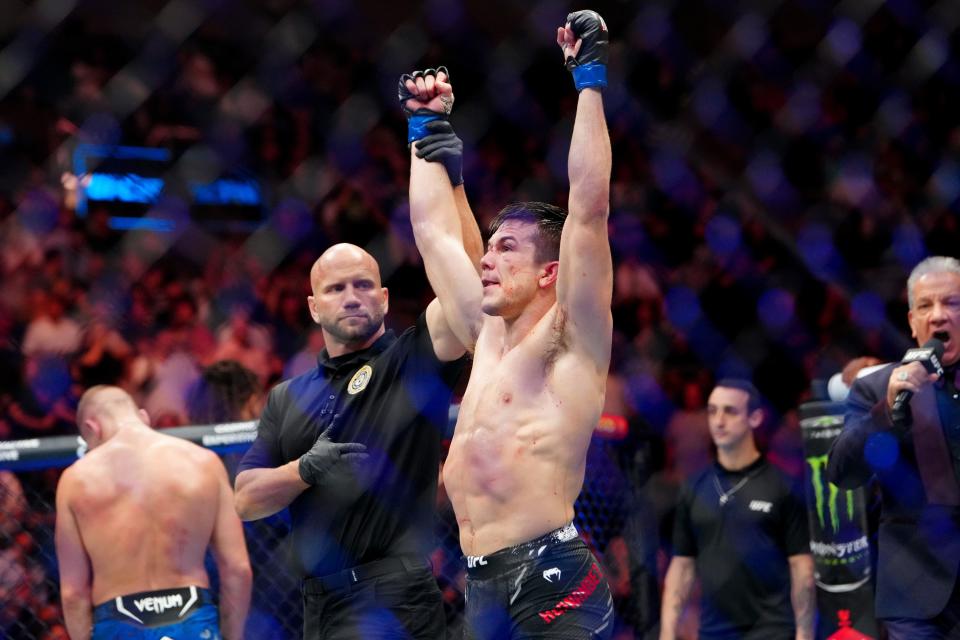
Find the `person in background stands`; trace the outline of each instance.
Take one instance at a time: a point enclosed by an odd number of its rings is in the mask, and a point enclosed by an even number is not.
[[[699,633],[701,640],[813,640],[815,593],[805,502],[802,494],[785,475],[768,462],[756,447],[753,431],[761,426],[764,415],[758,391],[750,381],[735,379],[720,380],[709,396],[707,410],[710,435],[717,449],[716,463],[682,488],[674,528],[674,555],[667,570],[662,601],[660,640],[677,640],[681,613],[697,575],[700,579],[702,592]]]

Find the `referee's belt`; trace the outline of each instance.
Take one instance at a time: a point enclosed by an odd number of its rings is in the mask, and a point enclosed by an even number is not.
[[[301,585],[301,592],[310,595],[318,595],[329,592],[342,590],[360,582],[387,575],[408,572],[413,572],[432,568],[427,558],[411,554],[390,557],[343,570],[326,576],[305,578]]]

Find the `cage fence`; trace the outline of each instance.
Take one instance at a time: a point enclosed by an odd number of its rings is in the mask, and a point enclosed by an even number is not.
[[[47,467],[41,452],[29,460],[29,469],[0,471],[0,637],[12,640],[51,640],[67,637],[59,600],[58,574],[54,541],[56,484],[63,467],[63,457],[51,453]],[[252,596],[246,636],[260,640],[283,640],[301,637],[302,613],[298,578],[291,569],[289,541],[290,520],[286,510],[258,521],[244,523],[246,541],[254,575]],[[631,519],[631,485],[628,472],[623,467],[622,443],[599,434],[593,438],[588,454],[584,488],[575,506],[575,522],[582,536],[603,560],[607,549],[622,536]],[[444,600],[448,637],[461,636],[465,566],[460,550],[456,520],[446,495],[440,490],[436,514],[436,546],[430,558]],[[636,604],[630,592],[617,594],[619,618],[636,623],[636,617],[628,614]],[[235,444],[221,457],[231,476],[241,456]],[[615,575],[636,573],[636,566],[610,566],[611,558],[607,558],[607,572]],[[217,588],[216,566],[208,553],[207,564],[214,594]],[[213,431],[209,426],[173,429],[181,435]],[[43,438],[33,450],[44,450]]]

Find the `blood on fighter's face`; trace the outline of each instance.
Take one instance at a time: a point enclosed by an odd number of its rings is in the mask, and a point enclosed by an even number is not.
[[[535,224],[517,220],[508,220],[497,229],[488,242],[488,248],[481,260],[481,277],[483,288],[482,310],[489,315],[510,315],[514,308],[523,306],[536,290],[539,271],[536,259],[537,250],[536,239],[537,229]]]

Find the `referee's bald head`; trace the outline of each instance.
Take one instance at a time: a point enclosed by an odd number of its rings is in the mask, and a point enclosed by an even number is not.
[[[348,243],[339,243],[328,248],[314,263],[311,269],[310,276],[311,288],[316,292],[325,274],[345,269],[359,268],[369,271],[373,276],[377,287],[381,286],[381,277],[378,263],[374,257],[361,247]]]

